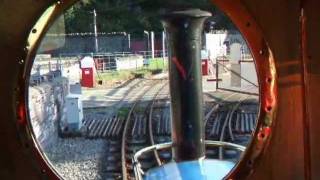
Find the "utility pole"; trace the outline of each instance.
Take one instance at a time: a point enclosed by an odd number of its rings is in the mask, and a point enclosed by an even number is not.
[[[93,12],[94,18],[94,28],[95,42],[95,52],[97,53],[99,48],[98,45],[98,40],[97,25],[97,14],[95,8]]]
[[[152,59],[154,59],[154,33],[155,32],[151,31],[151,47],[152,55]]]
[[[163,30],[162,35],[162,51],[163,61],[165,58],[166,47],[165,44],[165,33]]]
[[[127,34],[128,38],[128,47],[130,51],[131,49],[131,34]]]
[[[166,46],[165,42],[166,36],[166,34],[163,30],[162,35],[162,58],[163,56],[162,64],[164,70],[165,68],[165,64],[166,50]]]
[[[149,36],[149,32],[145,30],[144,29],[144,34],[148,35],[147,36],[147,54],[146,52],[147,56],[146,54],[147,58],[148,56],[150,45],[150,41],[149,43],[150,39]]]

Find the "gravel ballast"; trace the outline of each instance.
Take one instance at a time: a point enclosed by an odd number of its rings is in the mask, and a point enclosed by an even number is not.
[[[58,138],[56,143],[52,144],[45,153],[55,169],[64,179],[104,179],[104,170],[107,166],[106,162],[108,145],[108,141],[104,140],[96,140],[80,138],[65,138],[67,139]]]

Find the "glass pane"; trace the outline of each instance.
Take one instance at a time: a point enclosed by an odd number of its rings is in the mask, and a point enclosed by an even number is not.
[[[171,134],[170,97],[168,71],[168,39],[161,24],[159,15],[171,10],[186,8],[198,8],[210,12],[214,15],[206,20],[202,36],[201,63],[204,106],[203,104],[205,132],[206,140],[229,142],[244,146],[248,144],[256,125],[259,103],[257,76],[253,58],[244,38],[230,20],[210,2],[205,0],[171,1],[146,0],[140,1],[83,0],[73,6],[62,15],[46,34],[39,48],[30,74],[29,99],[30,120],[34,133],[42,151],[59,174],[66,179],[120,179],[125,176],[136,178],[132,161],[134,154],[143,148],[156,144],[171,142]],[[171,149],[159,150],[156,154],[152,151],[143,154],[139,161],[144,172],[156,167],[161,163],[168,163],[172,160]],[[238,162],[241,152],[233,149],[219,148],[208,145],[206,149],[206,159],[224,160],[234,163]]]

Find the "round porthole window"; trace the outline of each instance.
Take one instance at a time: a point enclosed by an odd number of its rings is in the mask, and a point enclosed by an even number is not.
[[[275,107],[274,97],[274,72],[269,61],[259,61],[271,56],[267,50],[255,44],[246,44],[255,41],[256,37],[243,38],[241,31],[246,35],[252,30],[242,30],[256,27],[251,19],[240,27],[239,20],[231,17],[235,24],[209,1],[161,2],[156,1],[116,2],[106,0],[104,1],[80,1],[61,14],[44,35],[29,66],[27,104],[29,123],[36,146],[47,165],[63,179],[113,179],[130,178],[139,179],[153,170],[172,161],[171,143],[172,139],[172,91],[177,90],[170,86],[170,40],[160,21],[160,15],[168,11],[195,8],[212,13],[203,24],[199,46],[200,56],[197,60],[200,70],[203,105],[201,107],[206,159],[229,162],[228,169],[217,172],[223,178],[238,164],[231,177],[242,167],[244,173],[255,165],[255,159],[262,150],[256,147],[263,147],[270,134],[270,128]],[[34,27],[28,40],[36,42],[32,37],[41,32]],[[41,19],[55,11],[49,8]],[[261,69],[263,63],[267,64],[270,68]],[[60,1],[59,6],[64,4]]]

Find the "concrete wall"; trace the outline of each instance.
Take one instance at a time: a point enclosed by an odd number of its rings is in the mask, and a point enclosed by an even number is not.
[[[251,82],[257,85],[258,85],[257,73],[256,71],[254,62],[241,62],[241,76]],[[244,89],[250,88],[253,85],[243,79],[241,81],[241,87]]]
[[[242,36],[240,32],[236,31],[230,31],[232,32],[224,31],[220,31],[222,32],[207,33],[205,37],[206,43],[206,48],[210,54],[210,58],[213,59],[217,58],[219,56],[227,56],[229,53],[230,48],[232,44],[237,43],[241,45],[243,49],[243,53],[248,54],[250,54],[250,50],[247,45],[245,40]]]
[[[253,93],[258,93],[259,88],[255,86],[252,84],[259,85],[258,82],[257,75],[254,62],[248,62],[250,61],[246,62],[237,63],[224,62],[223,65],[219,65],[219,78],[223,81],[219,81],[218,84],[219,88],[225,88],[235,90],[240,90]],[[235,72],[239,74],[237,75],[230,71],[231,70]],[[238,75],[242,75],[241,76],[242,78],[241,79]],[[251,82],[252,83],[250,83],[246,81],[247,80]],[[246,80],[244,80],[243,78],[247,79]],[[223,67],[225,66],[226,68]]]

